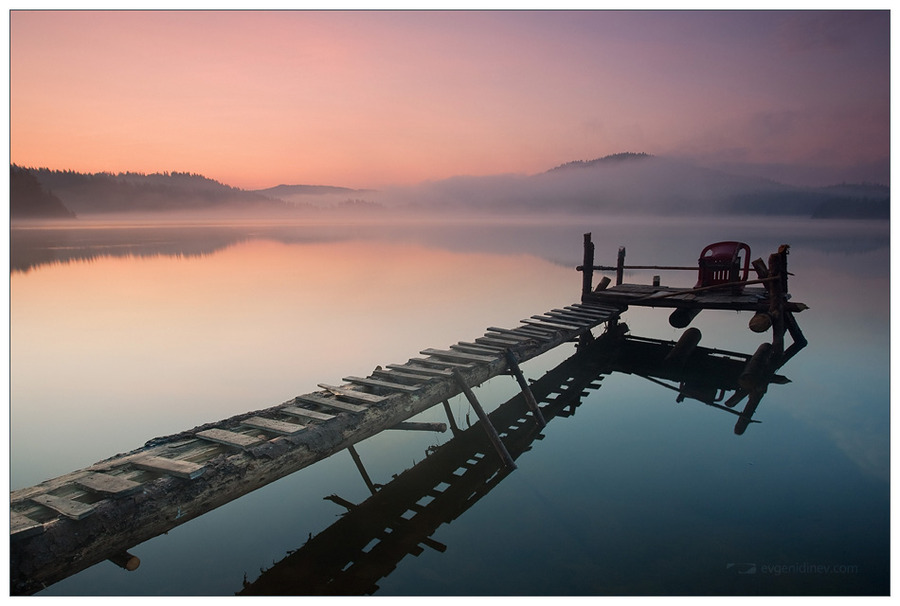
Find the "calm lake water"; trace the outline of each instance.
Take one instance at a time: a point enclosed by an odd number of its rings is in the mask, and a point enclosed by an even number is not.
[[[404,362],[422,349],[473,340],[489,326],[516,327],[522,318],[579,301],[582,234],[592,231],[597,264],[614,264],[618,246],[627,246],[627,263],[693,265],[704,245],[717,240],[744,240],[763,259],[788,242],[792,299],[811,306],[797,318],[810,344],[780,371],[792,382],[770,387],[745,435],[733,434],[735,417],[692,400],[676,403],[676,393],[639,376],[615,373],[588,388],[574,416],[553,419],[511,472],[429,536],[418,555],[380,556],[375,595],[454,595],[885,594],[889,593],[890,453],[889,226],[885,223],[795,220],[667,221],[590,218],[575,220],[275,224],[78,222],[79,228],[11,230],[10,318],[10,489],[25,487],[137,447],[149,439],[279,403],[350,375],[367,376],[375,366]],[[371,494],[346,450],[131,549],[142,565],[130,574],[105,561],[44,590],[40,595],[230,595],[265,584],[293,553],[343,519],[346,509],[326,496],[362,504]],[[385,432],[356,446],[372,482],[385,485],[452,438],[451,433]],[[702,346],[749,353],[771,337],[747,330],[748,313],[704,312],[692,323],[703,332]],[[668,311],[635,308],[622,317],[636,336],[676,340],[682,331],[668,326]],[[502,375],[475,389],[480,402],[492,411],[517,393],[515,380]],[[568,344],[522,366],[527,377],[537,380],[575,352]],[[625,279],[649,284],[651,273],[662,273],[662,284],[692,287],[695,274],[643,271]],[[477,420],[463,397],[450,402],[460,428]],[[447,421],[441,406],[422,414],[422,420]]]

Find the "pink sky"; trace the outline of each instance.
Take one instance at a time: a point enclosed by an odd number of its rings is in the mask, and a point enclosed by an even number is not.
[[[12,12],[10,16],[10,161],[19,165],[81,171],[189,171],[246,189],[296,183],[378,187],[465,175],[541,172],[564,162],[627,151],[687,157],[703,162],[751,163],[838,169],[886,161],[890,152],[890,20],[888,12],[423,12]]]

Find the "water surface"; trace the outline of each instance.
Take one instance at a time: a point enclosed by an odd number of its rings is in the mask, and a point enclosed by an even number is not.
[[[745,436],[733,435],[734,417],[690,400],[676,404],[674,393],[634,375],[610,375],[584,396],[574,416],[556,419],[518,460],[518,467],[451,523],[441,525],[430,538],[447,547],[404,557],[378,585],[377,595],[885,594],[888,590],[889,506],[889,239],[887,223],[778,220],[777,224],[688,220],[649,225],[645,220],[583,220],[433,223],[282,224],[100,223],[73,229],[12,229],[10,287],[11,489],[22,488],[136,447],[151,438],[281,402],[350,375],[366,376],[377,365],[404,362],[425,348],[472,340],[490,326],[515,327],[522,318],[579,300],[582,233],[592,231],[599,263],[612,264],[622,244],[630,264],[694,264],[703,245],[716,240],[743,240],[764,260],[781,243],[791,243],[792,298],[811,307],[797,317],[810,345],[781,370],[793,382],[771,386]],[[130,550],[143,561],[133,574],[104,562],[44,590],[47,595],[231,595],[334,523],[346,509],[324,498],[332,494],[358,504],[371,496],[349,455],[344,451]],[[357,447],[372,480],[384,485],[452,437],[448,434],[384,432]],[[747,330],[748,313],[703,312],[694,323],[703,333],[701,345],[750,353],[767,337]],[[633,334],[675,340],[681,331],[668,326],[666,310],[632,309],[623,316]],[[513,379],[499,376],[475,390],[485,407],[493,409],[517,393]],[[523,365],[527,377],[537,379],[574,352],[570,344]],[[462,397],[450,401],[461,428],[476,418]],[[658,271],[664,284],[691,286],[696,276]],[[445,422],[439,406],[422,417]],[[646,272],[627,276],[628,281],[650,282]]]

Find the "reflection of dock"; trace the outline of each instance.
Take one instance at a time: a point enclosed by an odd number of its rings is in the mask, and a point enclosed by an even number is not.
[[[430,537],[443,524],[449,524],[474,505],[510,473],[477,424],[464,431],[455,430],[453,439],[430,452],[424,460],[397,476],[387,484],[376,488],[359,467],[373,495],[358,505],[333,495],[326,498],[348,509],[340,519],[267,570],[254,582],[246,582],[238,595],[369,595],[378,591],[377,581],[389,575],[407,554],[419,555],[425,546],[443,552],[449,548]],[[718,403],[730,392],[741,393],[740,379],[750,355],[696,347],[687,356],[677,343],[623,335],[628,328],[620,323],[529,386],[547,423],[556,417],[571,417],[588,392],[599,387],[604,375],[618,372],[641,376],[678,392],[677,402],[689,398],[744,416]],[[514,460],[544,436],[536,417],[530,415],[523,395],[517,395],[489,415],[491,423],[497,430]],[[771,382],[784,383],[786,378],[775,375]]]
[[[308,541],[240,591],[240,595],[361,595],[375,593],[378,579],[386,577],[407,554],[419,555],[425,546],[443,552],[447,547],[430,538],[440,525],[451,522],[471,507],[509,474],[509,469],[497,455],[479,423],[464,431],[455,430],[453,439],[437,448],[422,461],[379,488],[371,497],[356,505],[334,496],[328,498],[348,508],[341,519]],[[608,334],[599,338],[596,343],[561,364],[529,386],[547,423],[556,416],[571,416],[588,389],[599,388],[601,347],[608,350],[619,341]],[[488,416],[514,459],[531,448],[533,442],[542,438],[542,429],[520,394],[499,407]]]
[[[500,374],[513,374],[529,410],[527,421],[543,428],[546,419],[518,365],[575,339],[583,350],[594,340],[591,330],[603,324],[616,333],[620,314],[630,305],[671,306],[682,315],[672,324],[684,328],[701,309],[724,309],[712,300],[731,300],[732,308],[756,311],[750,327],[759,332],[773,328],[773,344],[764,343],[755,354],[742,358],[738,391],[722,404],[698,397],[690,382],[678,386],[679,393],[738,415],[735,433],[743,433],[775,372],[806,343],[792,315],[806,306],[787,302],[786,249],[771,257],[768,268],[753,262],[760,280],[725,283],[685,290],[623,296],[624,249],[617,267],[617,286],[592,290],[593,246],[586,234],[582,302],[522,320],[516,329],[490,328],[473,342],[460,342],[445,349],[426,349],[408,362],[378,367],[367,377],[344,377],[344,385],[319,385],[323,390],[302,395],[280,405],[240,415],[146,443],[143,447],[32,487],[11,492],[10,517],[12,594],[30,594],[107,558],[131,570],[140,562],[126,550],[226,503],[346,448],[355,456],[353,445],[386,429],[446,430],[442,424],[411,423],[408,419],[462,392],[480,420],[478,424],[506,469],[514,469],[514,435],[501,417],[496,420],[506,429],[505,440],[470,389]],[[698,353],[699,330],[688,329],[662,362],[664,379],[673,371],[672,360],[683,367]],[[751,282],[765,285],[759,294],[743,288]],[[743,397],[750,397],[742,412],[732,409]],[[784,334],[789,331],[795,342],[784,350]]]

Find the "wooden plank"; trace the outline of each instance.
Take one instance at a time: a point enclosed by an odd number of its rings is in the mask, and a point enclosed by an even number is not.
[[[281,409],[281,412],[294,416],[321,421],[327,421],[335,418],[335,415],[333,415],[300,407],[292,406],[287,406]]]
[[[409,363],[415,362],[424,365],[438,366],[439,368],[451,370],[455,368],[468,369],[474,368],[474,362],[454,362],[447,360],[441,360],[434,358],[429,358],[425,359],[419,358],[410,358]]]
[[[94,512],[96,506],[83,503],[66,498],[59,497],[48,494],[34,495],[31,500],[52,509],[68,518],[75,520],[80,520]]]
[[[389,369],[377,369],[372,373],[375,375],[382,376],[389,379],[392,378],[398,378],[411,380],[416,382],[416,386],[419,388],[423,387],[422,382],[429,382],[433,381],[437,378],[433,376],[425,376],[421,374],[415,374],[411,372],[405,372]]]
[[[246,419],[241,422],[245,425],[283,435],[294,435],[305,429],[305,425],[265,418],[256,416]]]
[[[132,464],[139,468],[164,474],[186,479],[194,479],[200,476],[206,468],[203,466],[192,462],[165,458],[156,456],[146,455],[131,460]]]
[[[447,369],[429,368],[408,363],[403,365],[395,364],[390,364],[386,366],[390,369],[394,369],[402,371],[406,371],[427,377],[438,378],[452,377],[452,371]]]
[[[514,347],[520,344],[522,341],[511,339],[507,339],[491,336],[484,336],[475,339],[476,344],[480,344],[496,346],[504,348]]]
[[[609,316],[605,314],[599,315],[575,312],[563,310],[552,310],[546,314],[549,315],[565,319],[571,319],[580,322],[586,322],[595,324],[605,321]]]
[[[372,404],[379,403],[393,396],[394,395],[382,396],[367,393],[347,388],[319,383],[318,386],[329,391],[334,394],[350,399]]]
[[[546,312],[542,318],[547,318],[553,322],[558,322],[575,325],[581,327],[589,327],[598,324],[598,321],[591,318],[580,317],[552,312]]]
[[[545,315],[535,315],[530,318],[539,322],[553,326],[558,326],[565,329],[576,330],[583,328],[583,326],[579,324],[568,323],[558,319],[549,317]]]
[[[133,493],[141,489],[141,483],[130,480],[120,477],[102,473],[90,473],[74,481],[78,486],[96,493],[118,497]]]
[[[490,346],[482,344],[481,345],[467,342],[461,342],[450,346],[450,349],[460,351],[482,355],[493,356],[499,351],[505,351],[506,347]]]
[[[231,431],[215,428],[205,430],[194,434],[199,438],[233,447],[244,449],[261,443],[263,440],[257,437]]]
[[[572,331],[581,330],[582,327],[578,327],[565,325],[558,325],[554,323],[551,323],[549,319],[541,321],[534,319],[526,319],[521,321],[530,326],[539,326],[548,330],[552,330],[556,332],[563,331]]]
[[[366,408],[358,405],[340,401],[334,398],[328,398],[312,394],[305,394],[296,398],[296,401],[319,405],[338,410],[354,413],[364,412]]]
[[[42,533],[44,529],[42,523],[32,520],[26,516],[10,509],[10,539],[20,539],[35,535]]]
[[[494,362],[497,357],[473,354],[457,351],[430,349],[426,349],[419,352],[424,355],[430,355],[436,357],[446,358],[452,360],[462,360],[486,363]]]
[[[521,334],[517,330],[494,327],[489,327],[486,331],[485,336],[489,338],[493,336],[488,333],[496,333],[504,336],[503,338],[516,340],[522,342],[533,340],[533,337]]]
[[[409,393],[413,393],[420,390],[421,386],[413,386],[374,379],[351,376],[349,377],[344,377],[342,380],[357,384],[405,392]]]

